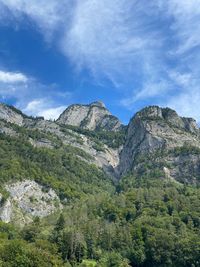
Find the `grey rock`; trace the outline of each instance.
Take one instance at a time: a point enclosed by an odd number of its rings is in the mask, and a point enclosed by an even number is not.
[[[6,201],[0,209],[0,219],[7,223],[15,220],[17,212],[23,218],[23,222],[31,221],[35,216],[44,217],[58,210],[62,209],[62,205],[57,195],[54,190],[50,189],[48,192],[44,192],[43,187],[34,181],[28,180],[23,181],[5,185],[6,190],[10,193],[10,197]]]
[[[4,104],[0,103],[0,119],[2,119],[8,122],[17,124],[18,125],[22,126],[23,122],[23,115],[19,112],[16,110],[15,110],[11,107]]]
[[[115,131],[119,130],[122,126],[119,120],[108,111],[105,106],[102,102],[94,102],[89,105],[82,105],[78,104],[69,106],[60,116],[57,121],[57,123],[62,124],[75,126],[80,127],[84,129],[93,130],[100,129],[104,130]]]
[[[156,106],[152,106],[144,109],[137,113],[131,120],[128,127],[126,139],[123,149],[120,156],[120,163],[118,168],[120,175],[124,175],[129,172],[138,169],[136,165],[137,161],[136,159],[142,155],[148,155],[155,153],[156,151],[163,150],[166,152],[177,147],[190,146],[200,148],[200,141],[199,130],[195,120],[188,118],[183,118],[178,116],[176,112],[168,108],[161,108]],[[172,176],[175,178],[179,176],[180,172],[174,171],[176,174]],[[167,162],[167,158],[163,158],[159,160],[161,160]]]
[[[6,223],[9,223],[11,221],[12,213],[12,203],[10,199],[10,198],[6,200],[6,201],[0,209],[0,220]]]

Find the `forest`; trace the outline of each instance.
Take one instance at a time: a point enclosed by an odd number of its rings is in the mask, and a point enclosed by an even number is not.
[[[173,181],[169,181],[159,178],[159,173],[153,172],[152,175],[142,176],[127,175],[119,181],[112,182],[100,169],[77,158],[77,155],[84,157],[90,156],[83,151],[69,146],[58,146],[54,149],[33,147],[27,140],[27,132],[15,137],[10,137],[3,134],[0,135],[0,174],[2,201],[9,197],[3,186],[7,181],[22,180],[27,176],[46,187],[51,187],[55,189],[61,200],[69,199],[63,210],[44,218],[35,217],[33,222],[20,228],[16,223],[7,223],[0,222],[0,266],[5,267],[58,267],[62,266],[83,267],[126,267],[130,266],[137,267],[196,267],[200,266],[200,190],[199,186],[186,185]]]

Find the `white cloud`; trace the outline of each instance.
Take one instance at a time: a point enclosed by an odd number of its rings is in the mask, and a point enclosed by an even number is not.
[[[2,20],[10,20],[10,14],[6,11],[5,7],[12,13],[15,18],[20,20],[24,15],[27,16],[34,21],[39,29],[44,33],[45,37],[51,37],[53,33],[59,29],[64,21],[66,21],[67,10],[69,6],[69,1],[63,0],[56,1],[54,0],[48,0],[48,2],[45,0],[0,0],[0,6],[1,10],[0,15],[1,13]]]
[[[200,100],[200,92],[198,88],[194,89],[193,89],[187,92],[185,92],[177,96],[172,96],[170,100],[167,102],[167,106],[172,107],[170,108],[174,109],[182,116],[195,118],[198,122],[199,124],[200,120],[200,104],[199,106]],[[163,104],[166,105],[166,103]]]
[[[121,100],[121,105],[127,107],[127,108],[131,108],[135,102],[140,101],[147,99],[151,99],[162,95],[165,96],[172,88],[170,84],[164,80],[161,81],[155,82],[149,82],[145,84],[143,88],[136,93],[134,92],[132,96],[130,97],[125,98]]]
[[[182,1],[178,0],[171,0],[165,1],[157,0],[159,3],[159,5],[165,15],[172,17],[171,29],[176,41],[177,46],[173,49],[172,53],[181,54],[188,52],[192,49],[200,45],[200,34],[199,36],[200,29],[200,25],[199,21],[200,17],[200,0],[186,0]]]
[[[136,0],[75,0],[49,0],[47,4],[47,0],[0,0],[0,3],[10,11],[15,17],[19,19],[25,15],[32,19],[35,23],[40,31],[42,31],[45,37],[51,37],[54,33],[59,31],[61,34],[56,36],[57,43],[64,55],[68,57],[78,69],[84,68],[89,69],[94,76],[104,75],[117,85],[121,82],[125,82],[128,76],[133,76],[134,71],[142,71],[142,63],[153,57],[148,54],[151,54],[156,51],[155,47],[160,46],[163,41],[157,42],[157,32],[146,30],[148,22],[146,23],[143,18],[150,17],[148,13],[151,12],[151,3],[146,3],[147,13]],[[9,21],[10,14],[7,18]],[[7,14],[5,10],[4,14]]]
[[[3,6],[7,8],[15,18],[19,20],[25,16],[29,17],[43,34],[45,38],[53,37],[55,32],[59,32],[55,41],[65,56],[80,70],[85,69],[90,70],[94,77],[105,76],[117,86],[123,85],[123,89],[132,96],[121,100],[122,104],[128,107],[137,102],[157,98],[165,98],[165,102],[182,113],[197,117],[200,77],[199,79],[200,59],[199,51],[200,43],[200,0],[155,0],[151,1],[139,0],[65,0],[0,0],[1,15],[4,20],[8,20],[11,16]],[[47,111],[47,118],[51,112],[55,113],[62,107],[56,105],[44,107],[42,103],[34,103],[31,99],[32,105],[28,107],[36,114]],[[15,95],[20,88],[13,83],[9,88],[11,94]],[[43,99],[43,95],[37,98]],[[37,106],[34,111],[34,104]],[[132,84],[136,84],[135,89]],[[0,84],[0,93],[2,89]],[[195,99],[191,98],[193,94]]]
[[[9,98],[15,98],[18,96],[22,98],[25,96],[28,88],[28,86],[33,81],[24,74],[19,72],[12,72],[0,70],[0,98],[3,100]]]
[[[181,73],[177,71],[173,70],[174,71],[169,71],[168,74],[170,79],[180,86],[181,86],[185,89],[186,88],[190,85],[191,85],[192,79],[192,74],[190,73]]]
[[[23,112],[29,115],[38,116],[42,116],[46,119],[53,119],[51,120],[57,119],[62,112],[66,109],[66,106],[55,106],[55,104],[50,101],[48,101],[50,100],[45,98],[43,99],[36,99],[29,102],[23,110]]]
[[[47,108],[47,109],[40,112],[39,111],[39,115],[44,117],[46,119],[52,119],[50,120],[58,119],[58,118],[61,114],[66,108],[66,106],[60,106],[52,108]]]
[[[0,71],[0,97],[1,101],[5,101],[10,99],[14,100],[15,104],[18,108],[22,110],[29,115],[38,116],[42,116],[48,119],[56,119],[66,107],[66,106],[58,104],[60,101],[64,102],[71,98],[71,93],[66,91],[62,93],[56,91],[58,90],[57,85],[46,85],[42,84],[33,78],[29,78],[25,75],[21,73],[10,72]],[[46,97],[48,93],[48,98]]]
[[[64,52],[78,68],[84,68],[88,69],[96,76],[104,74],[115,84],[118,84],[120,80],[123,84],[127,78],[133,77],[133,73],[138,71],[142,72],[143,64],[151,58],[148,56],[156,51],[156,47],[161,45],[162,41],[156,43],[156,38],[157,32],[145,30],[146,26],[142,18],[144,16],[143,12],[145,12],[140,6],[137,1],[119,0],[78,0],[74,11],[70,29],[65,35],[62,41],[62,48]],[[147,3],[147,8],[150,6]]]
[[[22,73],[9,72],[3,71],[0,70],[0,84],[1,82],[4,83],[14,84],[17,83],[26,83],[28,80],[27,76]]]

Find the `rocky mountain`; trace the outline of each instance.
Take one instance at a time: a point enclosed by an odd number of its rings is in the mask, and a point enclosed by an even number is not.
[[[132,118],[127,126],[123,126],[117,118],[111,114],[102,102],[95,102],[88,105],[73,105],[68,107],[55,122],[27,116],[15,108],[4,104],[0,104],[0,138],[1,145],[0,149],[1,157],[0,163],[1,173],[0,178],[1,182],[0,195],[0,218],[6,222],[11,221],[17,216],[23,224],[35,216],[43,217],[62,208],[67,203],[76,198],[80,198],[87,194],[97,192],[103,188],[112,188],[112,182],[117,183],[122,177],[130,175],[140,178],[151,179],[151,178],[162,179],[190,184],[200,184],[200,133],[197,123],[193,119],[180,117],[176,112],[168,108],[162,108],[155,106],[147,107],[140,111]]]
[[[156,106],[152,106],[143,109],[134,116],[129,123],[124,146],[120,156],[120,166],[119,164],[120,175],[123,175],[129,172],[135,173],[137,175],[144,175],[152,172],[154,176],[156,169],[161,177],[168,177],[182,182],[193,183],[199,183],[200,171],[200,132],[197,124],[195,120],[191,118],[184,118],[179,116],[175,111],[168,108],[161,108]]]
[[[118,118],[117,118],[110,113],[102,102],[94,102],[89,105],[83,105],[77,104],[69,106],[66,110],[62,113],[57,121],[57,123],[66,125],[70,125],[79,127],[83,129],[93,130],[97,130],[100,129],[106,131],[117,131],[121,129],[122,125]]]

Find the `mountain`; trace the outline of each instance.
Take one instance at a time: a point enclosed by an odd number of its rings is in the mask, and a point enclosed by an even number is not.
[[[101,169],[114,180],[131,173],[137,176],[151,175],[152,171],[157,173],[158,176],[176,180],[185,183],[199,183],[200,165],[200,132],[197,124],[194,119],[181,117],[173,110],[156,106],[147,107],[136,113],[127,126],[122,125],[119,120],[108,111],[102,102],[94,102],[87,105],[74,104],[68,107],[55,122],[45,120],[41,117],[30,117],[13,107],[4,104],[0,104],[0,119],[1,126],[0,131],[5,134],[12,137],[17,137],[20,131],[27,131],[27,140],[33,147],[55,149],[58,142],[66,146],[71,146],[88,154],[88,157],[78,157],[85,161],[89,164],[94,164]]]
[[[27,116],[14,107],[0,103],[0,264],[4,267],[26,266],[45,267],[88,267],[133,266],[178,267],[199,266],[200,236],[200,131],[194,119],[181,117],[173,110],[156,106],[146,107],[134,115],[127,126],[121,124],[119,120],[108,111],[103,103],[95,102],[88,105],[73,105],[68,107],[56,121],[46,120],[42,117]]]
[[[151,172],[154,177],[157,170],[158,176],[173,179],[185,183],[199,183],[200,167],[200,132],[197,124],[195,120],[191,118],[184,118],[179,116],[175,111],[168,108],[161,108],[156,106],[152,106],[143,109],[134,116],[129,123],[125,142],[120,157],[120,164],[119,169],[121,175],[131,172],[141,176],[151,174]]]
[[[83,105],[77,104],[69,106],[66,110],[62,113],[57,121],[57,123],[66,125],[70,125],[79,127],[83,129],[94,130],[114,131],[118,131],[122,128],[122,124],[120,123],[119,119],[114,116],[106,109],[105,105],[101,102],[94,102],[89,105]]]

